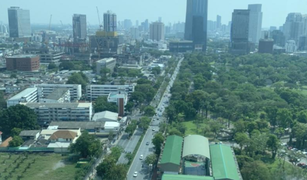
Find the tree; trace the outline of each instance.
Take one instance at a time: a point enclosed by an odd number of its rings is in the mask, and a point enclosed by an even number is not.
[[[132,153],[131,152],[127,152],[129,153],[126,153],[125,157],[128,161],[128,165],[129,163],[130,165],[134,157]]]
[[[157,155],[155,154],[151,154],[147,156],[145,160],[145,162],[148,166],[150,164],[154,165],[157,159]]]
[[[85,90],[86,86],[87,85],[89,81],[86,75],[81,72],[77,72],[79,73],[74,73],[69,77],[67,82],[65,83],[68,84],[81,84],[83,91]]]
[[[17,147],[23,144],[23,141],[21,137],[19,136],[13,136],[13,138],[9,143],[9,147]]]
[[[139,127],[146,131],[148,128],[151,121],[151,119],[147,117],[141,117],[139,120]]]
[[[164,137],[162,133],[158,133],[156,134],[155,135],[153,139],[152,138],[152,142],[154,145],[155,148],[155,152],[158,156],[159,155],[161,150],[161,146],[164,141]]]
[[[270,134],[268,139],[267,144],[268,147],[271,151],[272,155],[272,159],[275,159],[275,157],[277,153],[279,146],[279,141],[277,137],[273,134]]]
[[[11,136],[11,132],[13,128],[19,128],[23,130],[30,130],[37,129],[38,127],[37,121],[37,117],[34,111],[31,109],[23,105],[15,105],[17,106],[12,106],[7,109],[0,111],[0,129],[3,133],[3,137],[4,139],[10,136]]]
[[[151,116],[155,115],[155,108],[151,106],[147,106],[146,108],[145,106],[144,112],[146,116]]]
[[[271,179],[270,175],[269,170],[263,162],[259,161],[255,161],[251,162],[246,162],[241,170],[241,172],[243,179],[254,180],[269,180]]]
[[[242,150],[244,146],[248,144],[249,140],[249,138],[246,133],[236,133],[235,136],[235,142],[239,144],[241,150]]]
[[[19,136],[20,132],[23,130],[19,128],[13,128],[11,131],[11,136]]]
[[[6,101],[5,100],[4,95],[2,91],[0,91],[0,110],[7,107]]]
[[[108,102],[107,100],[107,96],[101,96],[99,97],[95,100],[94,107],[95,112],[109,111],[116,112],[118,111],[118,106],[114,103]]]
[[[130,137],[136,129],[137,125],[137,121],[136,120],[132,120],[130,124],[129,123],[125,130],[125,132],[129,134]]]
[[[115,165],[113,168],[109,169],[110,172],[109,177],[106,178],[106,179],[110,180],[108,179],[117,180],[124,180],[126,178],[127,170],[127,166],[124,164],[117,164],[119,165]]]
[[[111,142],[113,140],[114,136],[114,135],[113,131],[110,131],[108,137],[109,142]]]
[[[110,171],[116,164],[116,160],[113,158],[109,156],[108,156],[101,162],[103,163],[101,163],[96,167],[97,173],[98,176],[104,178],[102,179],[106,179],[111,176],[111,171]]]
[[[54,63],[49,63],[48,68],[49,70],[53,69],[57,69],[57,65]]]
[[[81,157],[84,158],[90,157],[97,156],[102,153],[102,146],[101,142],[92,135],[91,135],[86,131],[84,131],[81,136],[77,139],[76,143],[72,144],[71,144],[70,148],[71,152],[80,154]]]
[[[151,69],[152,73],[156,75],[156,76],[160,74],[161,72],[161,68],[159,67],[155,67]]]
[[[290,110],[289,109],[281,108],[283,109],[279,109],[277,112],[276,118],[278,122],[278,124],[284,128],[286,128],[290,127],[290,126],[292,122],[292,114]]]

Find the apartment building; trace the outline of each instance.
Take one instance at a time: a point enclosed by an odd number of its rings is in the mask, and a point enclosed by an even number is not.
[[[35,87],[31,88],[28,88],[24,90],[7,100],[7,107],[13,106],[18,104],[22,103],[37,102],[38,97],[37,94],[38,89]]]
[[[38,95],[40,98],[44,98],[48,96],[50,94],[56,89],[61,88],[66,88],[70,90],[70,99],[71,101],[75,101],[79,100],[82,96],[82,90],[81,85],[77,84],[36,84],[33,86],[38,88]]]
[[[52,121],[90,121],[92,117],[93,113],[93,108],[92,103],[27,103],[23,105],[25,105],[30,108],[34,110],[37,115],[38,119],[38,123],[41,124],[48,123]]]
[[[92,101],[93,100],[97,99],[100,96],[107,96],[111,93],[116,93],[120,91],[123,91],[129,95],[134,92],[136,84],[137,83],[132,83],[134,84],[126,85],[88,85],[86,91],[87,99]]]

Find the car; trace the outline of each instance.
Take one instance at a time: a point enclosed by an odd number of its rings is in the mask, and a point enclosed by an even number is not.
[[[281,143],[282,146],[286,146],[288,144],[286,143]]]
[[[140,160],[143,160],[143,155],[140,155]]]
[[[137,177],[137,173],[138,174],[136,170],[133,175],[133,177]]]
[[[306,165],[305,163],[298,163],[297,166],[302,167]]]
[[[149,142],[146,142],[146,145],[149,145]]]
[[[155,131],[154,127],[152,130],[153,131]]]

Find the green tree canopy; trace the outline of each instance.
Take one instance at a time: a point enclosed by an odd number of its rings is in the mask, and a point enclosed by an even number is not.
[[[71,144],[70,148],[71,152],[80,154],[80,156],[84,158],[98,156],[102,151],[102,146],[101,142],[92,135],[91,135],[86,131],[84,131],[80,137],[76,140],[76,143],[72,144]]]

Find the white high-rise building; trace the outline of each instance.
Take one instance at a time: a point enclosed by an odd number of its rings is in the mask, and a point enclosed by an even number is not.
[[[262,5],[260,4],[251,4],[247,6],[250,11],[249,29],[249,41],[255,44],[258,44],[261,37],[262,19],[262,14],[261,9]]]
[[[30,15],[30,11],[28,10],[21,9],[18,7],[12,7],[8,9],[8,19],[9,25],[10,37],[15,38],[31,37]]]

